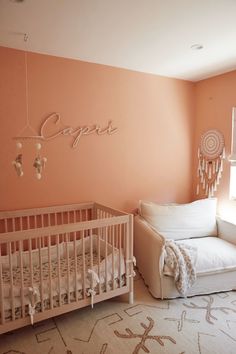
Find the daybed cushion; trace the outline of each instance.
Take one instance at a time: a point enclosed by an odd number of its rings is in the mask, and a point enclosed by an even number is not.
[[[204,275],[234,270],[236,270],[236,246],[218,237],[205,237],[201,238],[182,240],[176,242],[182,244],[197,248],[196,271],[197,275]],[[164,266],[164,275],[173,275],[170,271],[167,266]]]
[[[216,211],[217,198],[209,198],[207,199],[198,200],[188,204],[166,205],[162,205],[148,201],[140,201],[140,213],[142,217],[158,231],[158,233],[166,238],[175,240],[208,236],[217,236]]]

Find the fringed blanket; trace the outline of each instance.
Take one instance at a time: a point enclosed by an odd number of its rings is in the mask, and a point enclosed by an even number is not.
[[[197,249],[180,243],[177,243],[171,240],[167,240],[165,244],[165,251],[164,262],[173,273],[174,277],[175,284],[178,291],[182,296],[186,296],[187,291],[194,283],[196,279],[196,271],[195,266],[197,254]]]

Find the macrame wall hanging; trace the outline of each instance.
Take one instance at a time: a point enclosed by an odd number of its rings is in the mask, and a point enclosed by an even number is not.
[[[197,196],[200,192],[200,188],[208,197],[213,197],[221,178],[223,170],[223,160],[225,157],[225,146],[224,137],[222,133],[217,130],[208,130],[201,136],[200,145],[198,149],[198,177],[199,181],[197,187]]]

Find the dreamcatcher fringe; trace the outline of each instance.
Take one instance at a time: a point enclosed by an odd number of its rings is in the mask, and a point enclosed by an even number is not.
[[[198,154],[199,156],[198,168],[197,175],[199,179],[199,182],[197,186],[196,193],[198,196],[200,192],[200,187],[208,197],[213,197],[215,192],[217,191],[217,187],[219,184],[222,175],[223,169],[223,159],[225,155],[224,150],[221,155],[213,160],[208,160],[200,153]]]

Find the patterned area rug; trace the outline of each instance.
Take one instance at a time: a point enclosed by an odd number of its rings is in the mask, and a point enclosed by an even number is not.
[[[4,335],[0,335],[0,354],[83,354],[107,354],[111,353],[134,354],[150,353],[159,354],[236,354],[236,292],[221,293],[207,296],[198,296],[186,299],[166,300],[162,301],[154,299],[148,292],[139,276],[135,281],[135,303],[130,305],[122,298],[97,304],[93,310],[88,307],[37,324],[33,327],[29,326]]]

